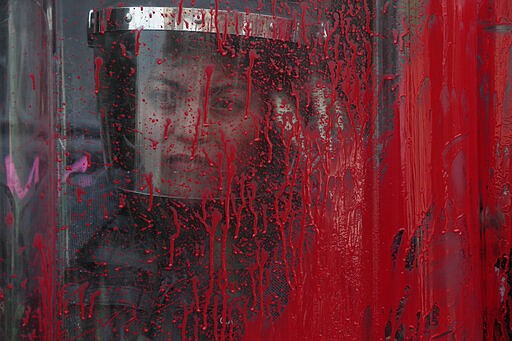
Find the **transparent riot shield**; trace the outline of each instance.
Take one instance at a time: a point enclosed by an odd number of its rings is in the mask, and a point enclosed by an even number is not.
[[[309,50],[324,46],[328,23],[326,15],[311,7],[291,7],[265,8],[253,13],[238,8],[164,7],[111,7],[89,13],[89,43],[94,48],[95,80],[109,180],[116,185],[117,212],[80,247],[64,273],[65,324],[73,337],[92,335],[123,339],[140,335],[151,339],[226,338],[240,339],[246,335],[260,337],[270,332],[286,309],[294,287],[303,281],[300,270],[310,252],[314,235],[310,197],[320,161],[318,152],[312,154],[310,136],[315,136],[317,148],[335,144],[328,122],[326,98],[330,95],[332,111],[340,107],[337,96],[332,97],[327,73],[318,71],[325,61],[311,59]],[[322,20],[323,25],[314,25],[313,20]]]
[[[0,294],[1,340],[349,340],[470,339],[503,340],[510,338],[510,109],[508,104],[511,11],[507,2],[397,1],[211,1],[137,0],[31,1],[3,1],[0,20],[1,75],[0,86],[0,205]]]
[[[7,340],[29,339],[36,337],[52,339],[57,335],[51,319],[47,320],[42,316],[55,316],[57,307],[54,294],[57,283],[55,279],[56,259],[55,255],[56,199],[57,182],[54,176],[56,167],[55,139],[53,128],[55,81],[53,63],[54,46],[53,7],[51,1],[3,1],[0,5],[0,42],[1,46],[0,69],[0,259],[0,339]]]
[[[478,107],[480,114],[478,125],[482,133],[479,137],[479,152],[481,163],[480,172],[482,207],[481,216],[482,246],[483,254],[482,265],[483,301],[487,303],[484,319],[485,337],[489,339],[506,339],[512,337],[510,320],[511,266],[510,227],[512,223],[510,190],[511,178],[510,153],[512,132],[510,122],[511,109],[508,103],[510,93],[511,53],[511,39],[512,27],[510,23],[512,12],[508,4],[501,2],[481,11],[481,22],[478,32],[479,51],[478,78],[480,89]]]

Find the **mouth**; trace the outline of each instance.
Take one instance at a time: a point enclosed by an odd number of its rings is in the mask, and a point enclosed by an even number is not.
[[[166,159],[166,165],[171,172],[196,171],[202,171],[211,168],[210,164],[206,158],[201,156],[195,156],[193,157],[189,155],[181,154],[175,154],[170,156],[170,157]]]

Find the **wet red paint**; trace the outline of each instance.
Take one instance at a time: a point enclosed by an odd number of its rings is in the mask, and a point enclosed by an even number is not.
[[[215,65],[211,64],[205,67],[205,71],[206,81],[204,92],[205,93],[203,101],[203,124],[206,125],[208,124],[208,115],[209,99],[211,84],[211,78],[215,68]]]
[[[447,1],[437,1],[422,9],[422,16],[408,18],[413,24],[400,19],[404,27],[397,35],[396,45],[399,51],[407,51],[411,62],[404,64],[400,75],[387,75],[375,82],[387,82],[400,78],[399,95],[395,104],[393,136],[384,146],[384,158],[377,164],[371,150],[365,150],[364,136],[354,129],[353,140],[331,154],[342,163],[335,164],[326,158],[325,170],[336,181],[349,170],[356,171],[364,197],[359,199],[357,206],[347,206],[348,189],[325,183],[324,191],[333,191],[335,199],[331,205],[327,197],[318,202],[313,213],[318,233],[309,285],[299,288],[285,319],[278,322],[277,339],[326,337],[332,339],[383,339],[387,334],[391,339],[404,337],[437,338],[453,335],[458,338],[482,338],[481,303],[473,293],[480,292],[478,193],[474,189],[478,186],[477,137],[477,73],[463,72],[465,68],[476,67],[477,13],[475,5],[466,3],[459,8]],[[357,111],[348,113],[349,125],[353,127],[373,121],[373,116],[354,117],[363,115],[365,108],[376,108],[370,92],[363,90],[365,83],[342,83]],[[331,62],[332,90],[344,79],[353,79],[356,65],[341,60]],[[384,143],[387,135],[371,130],[375,145]],[[295,318],[305,316],[309,312],[307,321],[293,322]],[[349,152],[353,160],[344,158],[343,150]],[[305,187],[304,193],[316,193],[311,187]],[[333,302],[333,293],[341,295]],[[408,35],[410,39],[406,47],[404,40]],[[360,214],[359,218],[350,218],[355,214]],[[333,96],[329,107],[335,104]]]
[[[178,5],[178,10],[177,25],[180,25],[182,20],[183,4],[183,0],[179,0]]]
[[[449,1],[438,1],[425,8],[424,19],[418,25],[405,27],[403,32],[419,33],[418,40],[410,44],[411,63],[407,64],[401,82],[401,93],[405,95],[400,109],[401,119],[399,123],[402,137],[401,162],[405,167],[401,177],[405,181],[402,218],[406,229],[404,235],[406,241],[410,241],[421,233],[416,249],[418,265],[410,272],[417,278],[401,280],[410,287],[407,306],[400,321],[406,326],[417,322],[415,314],[420,313],[420,328],[414,332],[427,336],[452,335],[458,338],[470,337],[477,339],[482,338],[481,314],[482,302],[469,292],[480,292],[480,249],[478,177],[477,140],[478,136],[477,113],[478,86],[476,72],[465,72],[465,68],[475,67],[477,63],[477,9],[475,3],[467,3],[461,7]],[[440,308],[437,323],[427,328],[424,323],[432,318],[436,305]],[[400,328],[400,323],[392,325],[394,332]],[[396,292],[396,299],[405,293]]]
[[[124,58],[125,57],[127,56],[126,49],[126,45],[124,43],[120,43],[119,45],[121,49],[121,54]]]
[[[245,339],[293,340],[470,339],[506,339],[511,337],[510,312],[511,281],[512,171],[512,129],[510,111],[512,6],[505,3],[477,3],[436,0],[395,18],[396,28],[383,32],[369,32],[373,16],[366,1],[352,2],[340,10],[324,45],[319,45],[317,62],[326,67],[326,76],[304,89],[294,89],[287,97],[291,109],[279,126],[270,103],[261,119],[263,126],[254,140],[265,145],[264,164],[282,163],[283,169],[278,182],[269,185],[270,199],[262,203],[257,182],[250,180],[253,174],[237,174],[235,152],[223,135],[223,152],[213,156],[219,168],[219,187],[225,200],[213,210],[202,201],[201,221],[207,234],[206,289],[197,278],[192,281],[193,301],[182,311],[184,322],[196,319],[196,337],[213,323],[216,339],[230,338],[229,275],[229,234],[232,227],[235,241],[243,238],[243,209],[253,216],[252,236],[256,241],[250,272],[251,307],[259,317],[249,321]],[[27,306],[20,324],[29,327],[34,316],[40,321],[39,335],[46,340],[59,339],[56,313],[67,315],[68,303],[60,291],[57,299],[54,227],[39,226],[30,245],[15,250],[20,256],[31,248],[38,253],[31,265],[37,275],[29,279],[6,278],[6,289],[13,291],[34,287],[33,280],[41,294],[40,307]],[[266,264],[270,256],[256,236],[268,233],[274,224],[278,227],[279,264],[284,267],[284,280],[292,287],[284,310],[268,331],[264,324]],[[22,205],[30,198],[49,201],[48,194],[31,195],[39,181],[39,159],[23,169],[9,157],[5,159],[6,184],[16,203]],[[169,217],[176,229],[167,242],[169,271],[175,267],[179,236],[187,227],[173,208]],[[86,283],[78,289],[80,318],[89,319],[100,302],[100,291],[88,292]],[[380,70],[369,57],[381,54],[380,44],[385,38],[398,55],[392,62],[398,67]],[[303,99],[311,108],[310,124],[295,121],[287,131],[285,123],[299,117]],[[192,154],[197,153],[201,119],[207,124],[208,96],[198,117]],[[22,206],[3,217],[6,226],[15,226],[22,214],[31,210]],[[149,196],[148,211],[155,211],[153,180],[150,172],[145,179]],[[251,98],[251,77],[258,55],[251,50],[247,75],[249,83],[246,97]],[[68,171],[85,172],[92,163],[90,157],[70,166]],[[99,93],[103,60],[96,57],[95,92]],[[382,12],[374,13],[380,20],[394,11],[394,2],[387,2]],[[72,195],[80,205],[87,193],[79,186]],[[105,221],[115,214],[102,203],[98,206]],[[289,191],[300,192],[300,209],[296,208]],[[164,127],[164,141],[172,132],[170,118]],[[248,180],[232,193],[238,175]],[[207,90],[210,86],[213,69],[205,69]],[[126,196],[119,197],[119,208],[126,208]],[[207,314],[212,311],[222,319],[209,320]],[[29,174],[23,187],[19,173]],[[137,34],[136,56],[140,47],[140,30]],[[310,19],[302,13],[299,21],[305,22]],[[279,8],[272,0],[273,14]],[[30,76],[34,91],[36,77]]]
[[[145,177],[146,185],[148,190],[149,196],[149,201],[147,209],[148,213],[149,212],[152,210],[153,206],[154,192],[153,175],[151,172],[145,175]]]
[[[103,59],[99,57],[96,57],[94,63],[95,61],[95,93],[97,94],[99,93],[100,83],[100,74],[102,71]]]
[[[4,220],[5,226],[10,227],[13,225],[14,221],[14,216],[13,212],[8,212],[4,218]]]
[[[171,210],[172,214],[172,218],[176,231],[170,238],[169,243],[169,262],[168,266],[169,270],[172,269],[172,268],[174,261],[175,240],[179,235],[181,231],[181,224],[178,217],[178,214],[175,208],[172,207]]]
[[[169,130],[172,126],[172,122],[170,118],[166,118],[166,122],[164,128],[164,141],[168,140],[169,136]]]
[[[36,88],[36,83],[35,76],[32,72],[30,75],[29,73],[30,80],[31,78],[32,90],[34,90],[35,92]]]
[[[249,115],[249,111],[251,95],[252,81],[252,72],[257,55],[256,51],[252,50],[249,53],[249,65],[246,72],[247,84],[247,95],[245,105],[245,117],[246,119]]]
[[[55,258],[55,239],[37,232],[33,240],[33,247],[38,251],[36,263],[39,271],[40,271],[37,283],[41,294],[40,316],[38,318],[42,320],[40,324],[42,328],[40,335],[43,340],[52,340],[57,335],[56,331],[58,327],[62,327],[57,322],[51,323],[51,317],[56,316],[56,304],[57,300],[55,300],[56,278],[56,266],[54,262]]]
[[[509,317],[511,309],[509,299],[512,292],[510,279],[511,259],[511,233],[512,219],[510,199],[510,185],[512,181],[512,165],[510,161],[510,152],[512,144],[512,129],[508,120],[511,112],[510,101],[510,76],[512,66],[510,62],[512,43],[511,35],[512,29],[512,6],[506,2],[495,2],[488,5],[483,3],[480,9],[479,47],[480,64],[478,70],[480,90],[479,97],[479,128],[482,133],[479,136],[479,145],[482,212],[482,246],[483,254],[482,271],[483,299],[485,306],[483,321],[487,326],[486,335],[499,339],[510,339],[512,335],[512,327]]]
[[[36,185],[39,181],[39,171],[40,158],[36,156],[32,164],[28,178],[25,185],[23,186],[16,166],[14,163],[14,158],[9,155],[4,158],[7,185],[13,195],[20,199],[24,199],[29,193],[32,186]]]
[[[137,57],[139,55],[141,43],[140,41],[140,37],[142,29],[143,28],[136,30],[135,47],[135,56]]]

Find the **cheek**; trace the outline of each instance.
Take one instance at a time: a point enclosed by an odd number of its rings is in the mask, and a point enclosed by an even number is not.
[[[137,127],[138,131],[146,136],[156,135],[160,129],[161,121],[161,117],[155,109],[148,105],[144,105],[146,106],[141,107],[141,112],[136,120],[138,120]]]
[[[222,143],[228,144],[238,150],[244,150],[249,147],[253,140],[257,137],[257,133],[259,130],[258,125],[250,118],[246,118],[248,119],[238,120],[230,123],[226,123],[222,124],[219,128],[219,137],[222,141]]]

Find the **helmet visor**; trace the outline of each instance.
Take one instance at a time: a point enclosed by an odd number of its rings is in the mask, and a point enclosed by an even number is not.
[[[213,35],[186,34],[188,39],[184,39],[183,34],[166,33],[163,41],[159,36],[153,36],[150,42],[151,47],[140,54],[139,65],[136,124],[134,133],[135,141],[135,155],[136,183],[138,191],[147,191],[151,185],[157,195],[193,197],[216,194],[226,188],[231,172],[240,172],[248,165],[244,163],[254,151],[265,109],[264,101],[259,92],[254,90],[247,76],[247,62],[243,52],[235,53],[226,51],[224,56],[217,52],[218,46]]]
[[[114,168],[124,170],[122,184],[125,189],[146,194],[168,197],[191,198],[217,197],[233,186],[242,177],[246,178],[264,166],[269,143],[262,143],[271,110],[270,93],[289,87],[289,79],[298,78],[293,65],[284,65],[284,61],[296,60],[289,45],[283,42],[277,42],[269,46],[269,40],[208,33],[142,30],[135,33],[112,32],[105,36],[104,46],[96,50],[103,55],[99,89],[108,153]]]

